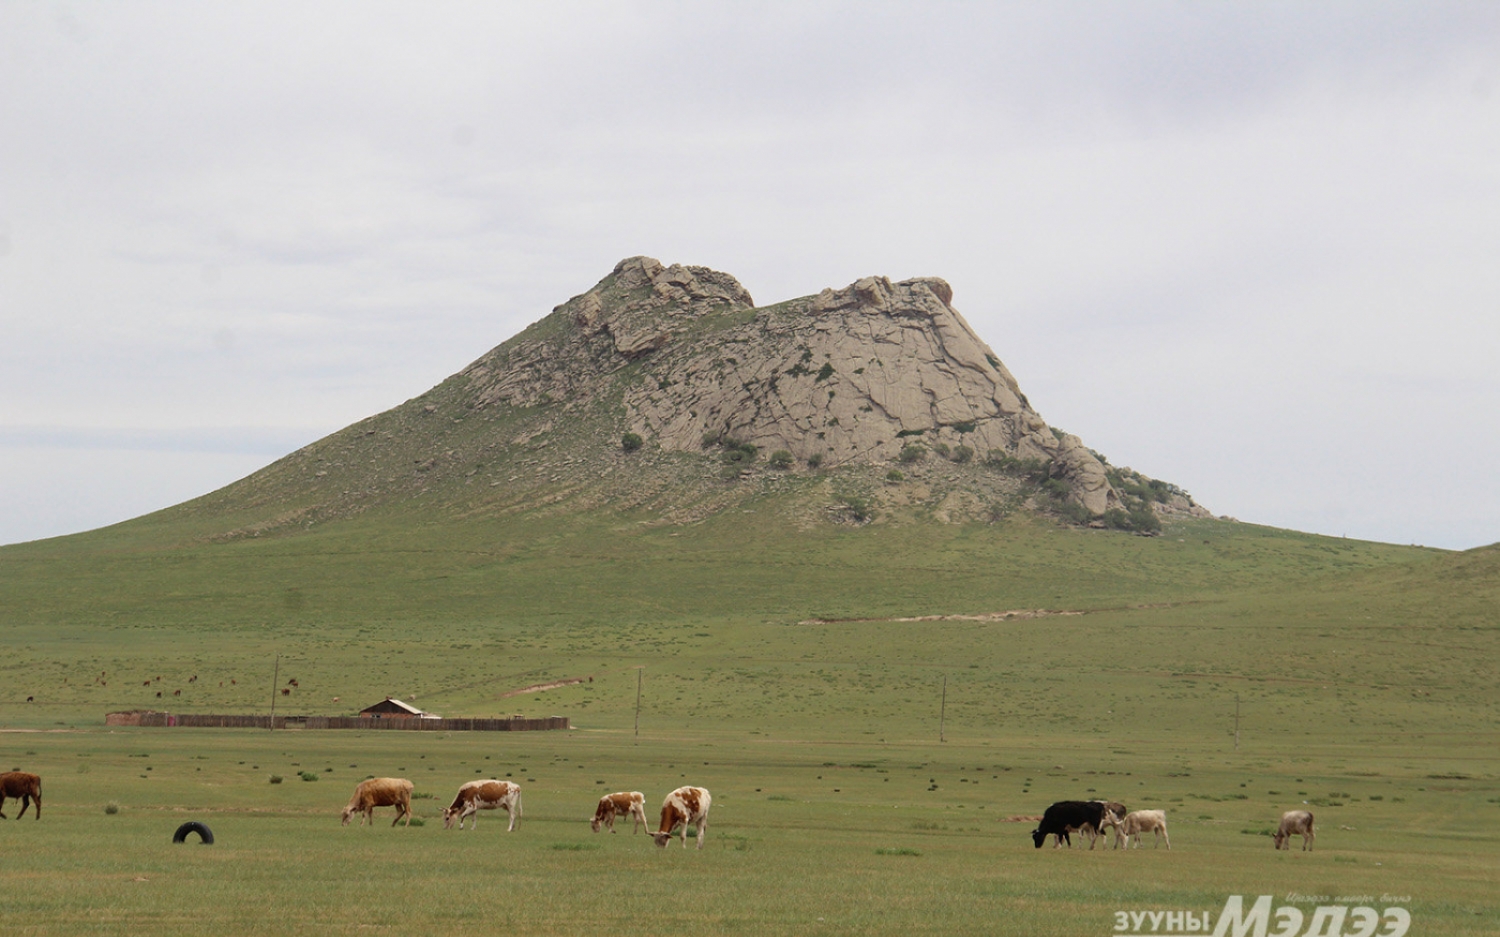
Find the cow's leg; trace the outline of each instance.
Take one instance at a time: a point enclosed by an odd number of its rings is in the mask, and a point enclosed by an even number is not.
[[[705,816],[698,824],[697,833],[697,849],[702,849],[704,841],[707,823]]]
[[[1162,828],[1160,831],[1163,840],[1165,840],[1167,848],[1171,850],[1170,841],[1166,828]]]

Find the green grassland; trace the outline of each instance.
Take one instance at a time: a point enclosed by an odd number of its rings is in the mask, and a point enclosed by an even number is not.
[[[1,549],[0,766],[44,775],[44,818],[0,823],[5,886],[0,928],[28,933],[962,933],[1111,934],[1116,910],[1219,910],[1228,894],[1408,896],[1415,934],[1493,934],[1500,925],[1500,689],[1500,549],[1458,554],[1313,536],[1212,520],[1173,520],[1159,538],[1063,527],[1022,512],[995,524],[944,525],[891,516],[865,527],[802,523],[784,499],[750,500],[697,524],[669,526],[623,511],[456,516],[415,506],[313,526],[296,535],[214,540],[191,511],[172,512],[83,536]],[[278,713],[345,714],[391,694],[445,715],[570,715],[567,734],[105,729],[104,712],[144,707],[189,712],[266,712],[278,665]],[[1029,819],[1055,800],[1091,796],[1168,810],[1172,850],[1032,849]],[[638,788],[653,806],[680,783],[704,784],[716,798],[705,850],[657,849],[642,836],[592,834],[586,824],[599,793]],[[526,818],[514,834],[489,813],[476,832],[445,831],[437,814],[463,780],[495,776],[523,783]],[[337,816],[357,780],[402,775],[417,783],[419,827],[340,827]],[[1316,851],[1276,854],[1267,835],[1281,811],[1306,804],[1319,818]],[[214,827],[215,846],[172,845],[171,831],[190,818]],[[521,687],[582,678],[547,691],[510,695]]]

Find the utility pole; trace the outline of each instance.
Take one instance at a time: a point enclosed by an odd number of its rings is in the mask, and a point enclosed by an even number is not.
[[[946,697],[946,674],[943,674],[942,689],[940,709],[940,743],[945,742],[945,719]]]
[[[270,729],[274,731],[274,718],[277,688],[279,681],[279,652],[276,657],[275,667],[273,673],[273,684],[271,689],[270,724]]]
[[[635,717],[634,734],[637,739],[639,736],[639,722],[641,699],[643,676],[644,667],[638,667],[638,681],[635,711]]]
[[[1235,693],[1235,751],[1239,751],[1239,694]]]

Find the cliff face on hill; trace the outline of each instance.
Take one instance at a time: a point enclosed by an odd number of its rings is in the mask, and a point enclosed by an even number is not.
[[[866,277],[846,287],[759,308],[732,275],[632,256],[601,280],[423,395],[320,440],[245,480],[191,504],[191,510],[221,513],[241,524],[221,536],[253,536],[415,503],[464,517],[520,512],[646,511],[666,523],[692,522],[764,494],[776,498],[794,522],[869,522],[885,509],[950,522],[992,519],[1026,508],[1074,522],[1150,531],[1159,513],[1206,513],[1178,488],[1107,464],[1077,437],[1055,431],[1037,413],[1001,361],[952,305],[953,291],[942,279]]]
[[[918,278],[894,283],[883,277],[864,278],[849,286],[759,309],[735,278],[702,267],[664,266],[650,257],[624,259],[599,285],[553,310],[571,326],[557,334],[504,344],[465,369],[475,406],[530,407],[547,400],[581,404],[616,390],[609,377],[633,365],[642,377],[621,387],[625,428],[666,451],[697,452],[708,442],[729,439],[826,467],[896,460],[908,445],[943,446],[1048,463],[1068,485],[1073,499],[1096,515],[1120,505],[1102,464],[1076,436],[1055,434],[1031,406],[1012,375],[952,305],[951,287],[939,278]]]

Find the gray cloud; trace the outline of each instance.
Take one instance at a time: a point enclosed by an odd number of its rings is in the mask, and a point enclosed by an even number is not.
[[[960,308],[1005,359],[1042,413],[1118,461],[1183,485],[1216,510],[1282,526],[1458,547],[1500,539],[1500,510],[1483,469],[1500,455],[1490,414],[1500,399],[1488,358],[1500,343],[1498,299],[1500,10],[1488,4],[1159,4],[255,4],[7,5],[0,10],[0,452],[75,452],[80,439],[136,441],[93,450],[102,476],[108,452],[185,452],[253,425],[327,432],[421,392],[637,253],[731,271],[764,303],[877,274],[946,276]],[[28,474],[38,524],[71,494]],[[159,507],[225,481],[184,471]],[[59,519],[54,533],[129,516],[103,502],[92,519]],[[44,426],[98,428],[45,438]]]

